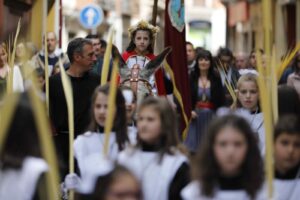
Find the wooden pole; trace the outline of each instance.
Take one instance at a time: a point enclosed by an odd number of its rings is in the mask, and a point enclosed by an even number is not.
[[[157,13],[158,5],[158,0],[154,0],[153,8],[152,15],[152,25],[155,26],[156,26]]]

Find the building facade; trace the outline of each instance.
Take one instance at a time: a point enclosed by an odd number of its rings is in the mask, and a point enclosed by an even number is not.
[[[263,43],[263,27],[262,4],[261,0],[243,0],[239,1],[231,0],[222,1],[225,6],[228,14],[227,23],[227,46],[234,50],[236,52],[240,51],[249,52],[255,47],[264,48]],[[278,56],[282,56],[289,49],[293,48],[297,42],[300,42],[300,0],[278,0],[274,1],[271,9],[272,17],[271,26],[272,24],[272,36],[273,34],[272,42],[276,44]]]

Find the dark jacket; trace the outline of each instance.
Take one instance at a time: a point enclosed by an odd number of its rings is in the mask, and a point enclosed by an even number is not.
[[[225,97],[224,91],[222,86],[221,79],[217,76],[214,73],[207,78],[210,80],[211,84],[210,90],[211,94],[211,103],[213,103],[215,108],[215,110],[224,105]],[[195,109],[198,99],[198,81],[199,77],[196,73],[192,73],[190,77],[191,98],[192,100],[192,109]]]

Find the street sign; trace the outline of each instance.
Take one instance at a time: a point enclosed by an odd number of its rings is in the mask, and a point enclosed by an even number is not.
[[[104,18],[103,11],[99,6],[93,4],[89,4],[91,5],[88,5],[82,9],[79,16],[79,20],[82,26],[86,28],[87,29],[94,29],[102,23]]]

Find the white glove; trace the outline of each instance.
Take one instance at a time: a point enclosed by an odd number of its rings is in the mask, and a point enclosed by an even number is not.
[[[69,190],[72,189],[77,189],[79,186],[81,182],[81,180],[79,176],[75,173],[70,173],[72,174],[68,174],[65,178],[64,183],[65,188]]]

